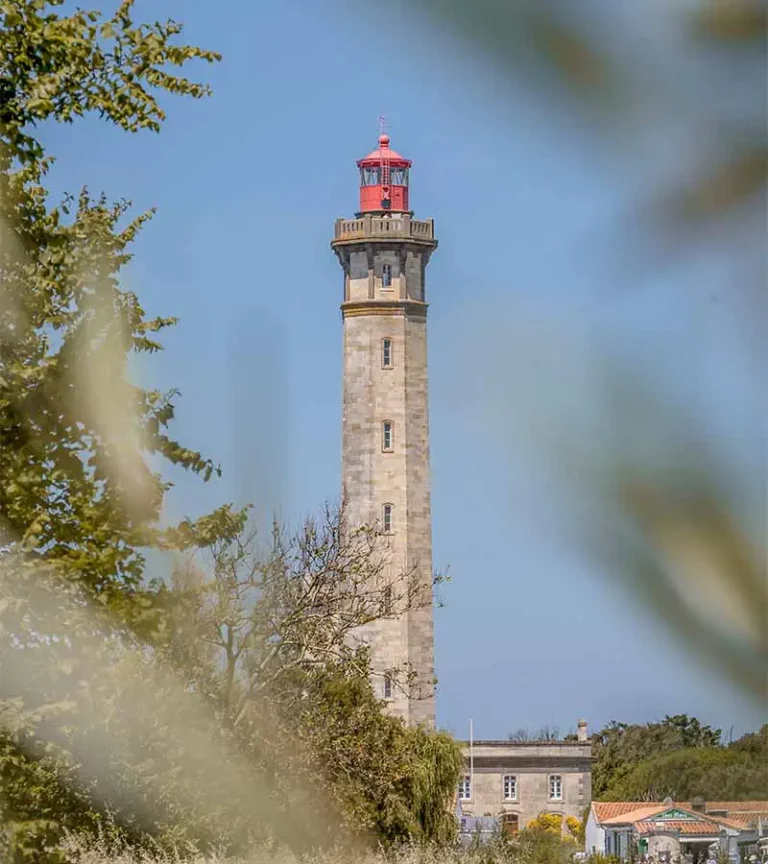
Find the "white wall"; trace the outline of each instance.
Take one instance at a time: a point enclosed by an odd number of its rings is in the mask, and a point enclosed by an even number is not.
[[[591,807],[585,828],[585,850],[588,854],[594,851],[605,854],[605,831],[596,820],[593,807]]]

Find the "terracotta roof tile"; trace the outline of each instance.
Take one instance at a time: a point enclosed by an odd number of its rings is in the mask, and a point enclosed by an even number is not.
[[[661,806],[661,804],[656,805],[652,802],[645,803],[643,802],[600,802],[594,801],[592,807],[597,821],[602,823],[609,819],[632,811],[644,806]]]
[[[706,817],[720,820],[724,817],[712,815],[711,811],[726,811],[727,815],[726,819],[734,823],[732,827],[756,824],[759,818],[768,818],[768,801],[705,801]],[[662,802],[593,802],[592,807],[598,822],[603,823],[607,820],[630,813],[634,810],[651,807],[662,807]],[[692,811],[692,802],[675,802],[675,807]]]
[[[649,820],[636,823],[634,827],[637,832],[641,834],[646,834],[653,833],[658,830],[675,830],[682,834],[691,835],[696,835],[715,836],[719,835],[718,823],[711,821],[702,821],[666,820],[659,822]]]
[[[733,801],[729,802],[709,801],[705,803],[706,810],[726,810],[730,813],[737,812],[745,812],[750,813],[757,812],[768,813],[768,801],[753,801],[747,800],[745,801]]]
[[[602,820],[602,824],[610,825],[636,823],[649,818],[670,809],[669,806],[661,804],[641,804],[634,809],[609,818]]]

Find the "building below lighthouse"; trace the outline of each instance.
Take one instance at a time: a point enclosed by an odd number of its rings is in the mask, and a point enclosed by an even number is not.
[[[403,718],[408,725],[434,726],[434,645],[429,450],[426,269],[436,245],[433,220],[415,220],[409,208],[410,161],[391,149],[388,135],[380,135],[377,149],[356,163],[360,171],[359,208],[354,219],[337,219],[332,246],[344,271],[342,311],[343,333],[342,491],[347,526],[352,529],[361,525],[376,526],[383,563],[382,580],[393,605],[390,614],[371,625],[364,637],[370,647],[373,684],[391,714]]]

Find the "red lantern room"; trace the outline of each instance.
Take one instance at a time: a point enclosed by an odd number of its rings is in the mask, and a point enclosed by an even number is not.
[[[390,148],[389,135],[381,134],[378,140],[378,148],[357,162],[361,174],[360,193],[360,213],[409,212],[408,188],[409,172],[412,163]]]

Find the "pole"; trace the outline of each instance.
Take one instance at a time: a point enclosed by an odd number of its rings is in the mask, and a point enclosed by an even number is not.
[[[473,800],[474,797],[474,769],[473,746],[473,722],[470,717],[469,722],[470,748],[469,746],[470,754],[470,795]]]

